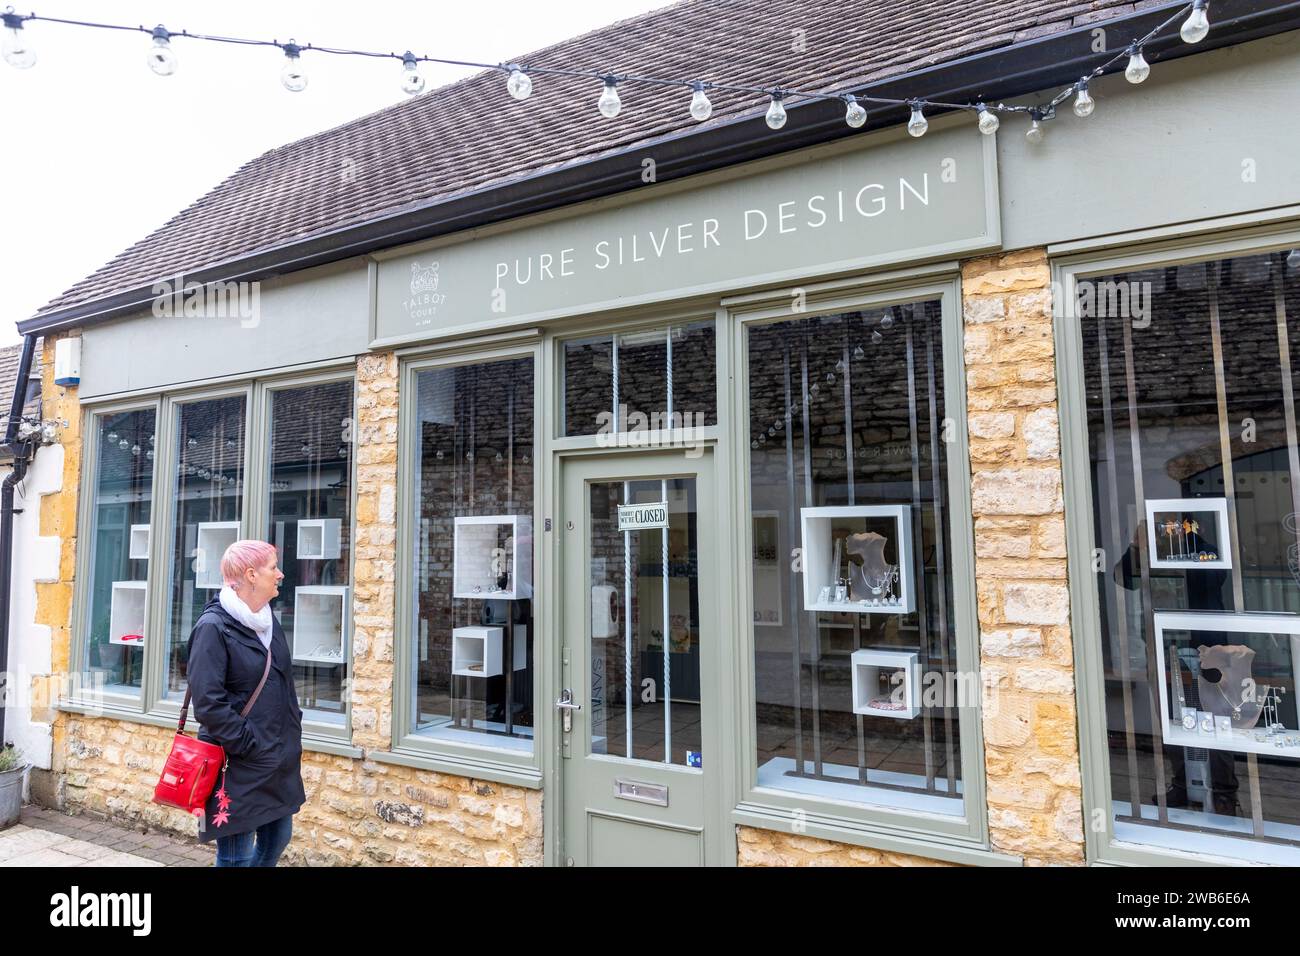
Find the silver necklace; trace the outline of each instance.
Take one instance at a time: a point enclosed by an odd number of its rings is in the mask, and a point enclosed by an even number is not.
[[[1241,704],[1234,704],[1232,700],[1222,689],[1222,682],[1214,684],[1221,695],[1233,710],[1233,718],[1239,720],[1241,717]]]

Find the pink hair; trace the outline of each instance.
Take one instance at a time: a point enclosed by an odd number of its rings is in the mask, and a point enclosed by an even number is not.
[[[263,568],[277,554],[276,547],[266,542],[253,539],[244,539],[235,542],[227,548],[221,560],[221,571],[225,584],[233,585],[242,580],[246,570]]]

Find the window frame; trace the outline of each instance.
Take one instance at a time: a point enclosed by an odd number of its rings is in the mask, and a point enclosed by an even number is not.
[[[731,481],[733,544],[736,554],[751,555],[750,446],[742,437],[749,434],[748,332],[751,327],[844,312],[932,300],[940,302],[945,418],[953,422],[953,440],[948,446],[948,516],[953,587],[952,598],[957,672],[981,675],[977,610],[961,291],[958,267],[951,263],[804,286],[804,308],[793,310],[791,289],[722,300],[731,328],[732,380],[730,420],[734,447]],[[737,711],[736,741],[739,802],[731,816],[735,823],[966,863],[1019,864],[1018,859],[991,852],[988,831],[981,700],[957,709],[963,804],[961,816],[946,816],[757,786],[756,722],[752,574],[738,574],[732,601],[738,612],[735,640]]]
[[[544,609],[538,607],[537,598],[551,586],[551,568],[543,562],[543,503],[549,478],[544,411],[546,407],[542,343],[538,338],[512,341],[467,343],[440,348],[424,348],[399,351],[399,392],[396,518],[396,552],[393,683],[390,751],[371,751],[371,759],[537,789],[542,787],[544,758],[551,745],[551,708],[534,704],[533,748],[527,752],[422,735],[413,731],[414,675],[412,656],[418,637],[413,608],[418,572],[415,562],[401,559],[417,538],[419,437],[417,433],[416,388],[420,372],[528,358],[533,365],[533,582],[534,702],[544,702],[543,692],[551,678],[551,660],[541,650],[552,645]]]
[[[148,633],[156,637],[145,642],[141,693],[137,696],[111,694],[97,700],[91,687],[65,688],[57,705],[63,711],[174,728],[180,719],[179,701],[168,698],[163,685],[168,659],[161,636],[166,632],[170,611],[172,525],[176,514],[174,479],[177,463],[176,440],[181,405],[229,397],[244,397],[243,482],[240,521],[241,537],[256,536],[269,513],[269,457],[271,394],[282,389],[341,381],[352,382],[353,420],[356,416],[356,358],[346,359],[168,388],[141,394],[96,397],[80,402],[82,441],[78,493],[78,527],[89,532],[94,518],[94,490],[98,477],[98,420],[103,416],[129,411],[151,409],[155,412],[155,443],[147,609]],[[71,622],[70,661],[82,673],[87,644],[92,548],[77,548]],[[352,746],[351,701],[343,727],[305,720],[302,737],[304,748],[357,757],[361,752]],[[351,520],[355,537],[356,458],[353,454]],[[351,635],[352,610],[350,601],[346,622]],[[187,721],[192,728],[196,723],[192,709]],[[348,676],[352,675],[353,661],[348,657]],[[165,494],[159,482],[169,482]]]
[[[1081,322],[1076,311],[1076,282],[1081,279],[1152,268],[1218,261],[1300,247],[1300,223],[1294,221],[1250,229],[1212,232],[1145,242],[1140,238],[1097,241],[1096,247],[1052,257],[1051,268],[1054,291],[1053,314],[1064,498],[1076,698],[1084,811],[1086,860],[1089,864],[1152,866],[1189,865],[1242,865],[1243,858],[1208,855],[1200,852],[1117,840],[1114,833],[1099,604],[1095,575],[1091,570],[1096,543],[1093,526],[1094,503],[1091,482]]]

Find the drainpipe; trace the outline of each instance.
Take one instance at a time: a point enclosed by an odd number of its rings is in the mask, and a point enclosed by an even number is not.
[[[19,442],[15,440],[26,399],[37,336],[29,333],[24,340],[14,392],[4,433],[3,446],[13,454],[13,470],[0,484],[0,691],[5,697],[5,706],[0,706],[0,747],[5,743],[5,720],[9,694],[13,689],[7,686],[9,657],[8,653],[10,622],[14,503],[14,488],[26,474],[30,460],[34,453],[34,443],[30,440]]]

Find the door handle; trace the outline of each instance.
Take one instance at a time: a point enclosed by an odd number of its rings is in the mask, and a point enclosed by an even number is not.
[[[572,712],[582,709],[582,704],[574,702],[571,689],[565,688],[560,697],[555,702],[555,707],[562,712],[563,733],[570,733],[572,729]]]

